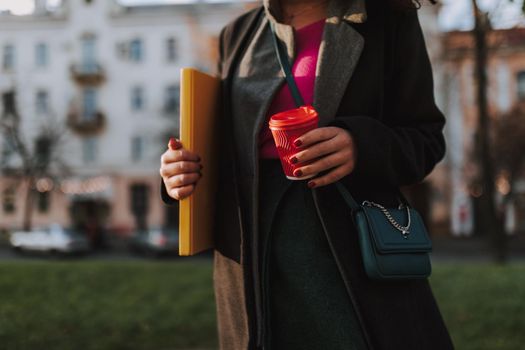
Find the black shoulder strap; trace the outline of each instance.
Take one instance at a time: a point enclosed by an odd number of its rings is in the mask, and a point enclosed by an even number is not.
[[[275,31],[274,23],[270,21],[270,23],[275,51],[282,71],[283,71],[289,88],[297,108],[304,105],[304,101],[297,86],[294,78],[292,72],[290,63],[288,59],[288,55],[286,51],[280,43],[280,42]]]
[[[283,72],[285,76],[286,81],[289,88],[292,96],[297,107],[304,106],[304,101],[297,86],[294,78],[292,72],[290,63],[288,57],[287,53],[284,49],[279,40],[276,34],[275,29],[273,23],[270,22],[270,25],[272,33],[275,51],[280,65]],[[343,184],[338,180],[335,184],[340,193],[347,204],[351,209],[355,210],[360,208],[359,204],[355,200],[350,193]]]

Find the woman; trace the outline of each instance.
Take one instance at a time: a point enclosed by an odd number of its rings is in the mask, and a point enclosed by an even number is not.
[[[445,147],[442,131],[445,120],[434,101],[431,69],[416,12],[411,1],[397,0],[265,0],[262,7],[250,11],[227,25],[221,32],[218,72],[223,84],[222,147],[215,250],[214,273],[220,343],[221,349],[453,349],[452,344],[427,280],[380,282],[367,279],[362,263],[356,234],[348,208],[333,183],[340,180],[359,201],[369,199],[390,207],[396,204],[398,187],[422,181],[444,155]],[[319,128],[302,135],[296,145],[299,149],[293,160],[297,165],[312,159],[314,163],[297,168],[297,176],[319,175],[307,180],[289,181],[284,175],[266,122],[272,114],[295,107],[277,61],[272,43],[270,21],[275,25],[276,33],[293,62],[293,73],[305,103],[314,105],[320,116]],[[199,155],[187,151],[177,140],[170,140],[171,147],[161,158],[162,196],[167,204],[191,195],[200,177]]]

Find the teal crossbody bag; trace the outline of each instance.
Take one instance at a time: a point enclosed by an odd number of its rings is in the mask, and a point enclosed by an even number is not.
[[[349,207],[356,228],[365,271],[368,277],[375,280],[394,280],[427,278],[431,273],[430,253],[432,249],[432,244],[423,221],[418,212],[405,201],[396,208],[387,208],[371,201],[364,201],[360,204],[355,200],[345,186],[339,181],[335,183],[336,187]],[[274,45],[277,57],[291,93],[297,107],[303,106],[304,102],[294,80],[286,51],[281,46],[274,29],[273,24],[271,24]]]
[[[405,203],[400,204],[398,208],[386,208],[379,204],[365,200],[360,206],[341,182],[336,182],[336,186],[351,210],[353,220],[356,226],[360,248],[362,255],[365,271],[370,278],[379,280],[390,279],[408,279],[427,278],[431,273],[431,264],[429,254],[432,249],[432,244],[422,219],[417,211]]]

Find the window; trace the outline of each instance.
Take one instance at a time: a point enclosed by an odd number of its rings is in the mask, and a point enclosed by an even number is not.
[[[85,35],[82,39],[82,69],[84,73],[94,73],[97,71],[96,58],[96,41],[94,35]]]
[[[0,160],[3,162],[8,162],[9,158],[16,150],[17,149],[15,141],[13,136],[9,134],[5,134],[3,140],[2,150],[1,157],[4,158]]]
[[[521,71],[523,72],[518,73],[517,77],[518,89],[518,98],[521,100],[525,100],[525,71]]]
[[[149,188],[147,184],[135,184],[130,186],[131,198],[131,211],[134,215],[136,220],[136,224],[138,228],[145,228],[147,223],[146,224],[146,219],[149,207]]]
[[[135,39],[130,42],[130,56],[129,58],[131,61],[138,62],[142,61],[143,57],[143,49],[142,40],[140,39]]]
[[[53,143],[52,139],[50,137],[40,136],[35,141],[35,157],[38,164],[40,164],[44,165],[49,163],[51,158],[52,143]]]
[[[97,99],[96,90],[92,88],[86,88],[83,92],[83,110],[82,117],[84,121],[92,121],[95,119],[97,110]]]
[[[137,137],[133,137],[131,140],[131,156],[132,160],[136,162],[141,160],[143,159],[144,149],[144,140],[142,137],[138,136]]]
[[[49,105],[48,103],[49,97],[47,91],[43,90],[41,90],[36,92],[36,112],[39,114],[44,114],[48,113],[49,109]]]
[[[6,116],[15,116],[16,112],[16,106],[15,93],[12,89],[11,91],[7,91],[2,93],[2,99],[1,101],[3,109],[3,115]]]
[[[116,48],[117,56],[122,59],[133,62],[139,62],[143,61],[144,57],[144,44],[141,38],[134,38],[136,39],[122,41],[116,44]]]
[[[90,137],[83,140],[83,159],[85,163],[92,163],[96,161],[97,151],[97,141],[94,137]]]
[[[175,62],[177,59],[177,43],[175,38],[169,38],[166,44],[167,44],[166,48],[167,52],[167,61],[170,62]]]
[[[166,92],[165,111],[170,114],[174,114],[178,113],[179,109],[180,95],[180,91],[179,86],[174,85],[167,87]]]
[[[3,209],[4,213],[14,213],[16,209],[15,202],[16,195],[15,188],[13,187],[8,187],[10,188],[6,188],[3,192]]]
[[[493,95],[494,101],[499,111],[503,112],[508,111],[511,107],[512,102],[511,99],[512,96],[509,93],[509,89],[511,86],[510,82],[511,78],[509,67],[507,63],[502,61],[497,64],[494,71],[495,75],[494,80],[496,88],[497,87],[496,91]]]
[[[40,68],[45,68],[48,64],[48,48],[46,44],[44,43],[39,43],[36,45],[35,52],[35,65]]]
[[[41,213],[47,213],[49,209],[50,199],[50,194],[49,190],[44,192],[37,192],[37,204],[38,212]]]
[[[144,106],[144,91],[142,87],[138,86],[135,87],[131,89],[131,109],[135,111],[143,110]]]
[[[15,65],[15,49],[13,45],[6,45],[4,46],[3,55],[3,68],[6,70],[13,70]]]

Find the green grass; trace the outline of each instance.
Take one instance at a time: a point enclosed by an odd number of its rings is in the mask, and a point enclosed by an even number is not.
[[[431,281],[433,289],[450,332],[458,350],[497,350],[501,349],[516,350],[525,348],[525,264],[511,264],[507,266],[498,266],[487,264],[442,264],[435,267]]]
[[[209,261],[178,261],[153,262],[133,261],[18,261],[0,263],[0,349],[42,350],[89,349],[145,349],[149,350],[176,349],[215,349],[217,342],[211,265]],[[525,341],[525,264],[513,264],[506,267],[499,267],[486,264],[441,264],[435,264],[431,283],[457,348],[461,350],[486,349],[490,350],[505,349],[513,350],[522,348]]]
[[[207,261],[187,263],[175,262],[60,262],[13,262],[0,264],[0,349],[48,349],[52,350],[67,349],[145,349],[149,350],[176,349],[211,349],[216,347],[216,324],[213,292],[211,288],[211,264]]]

